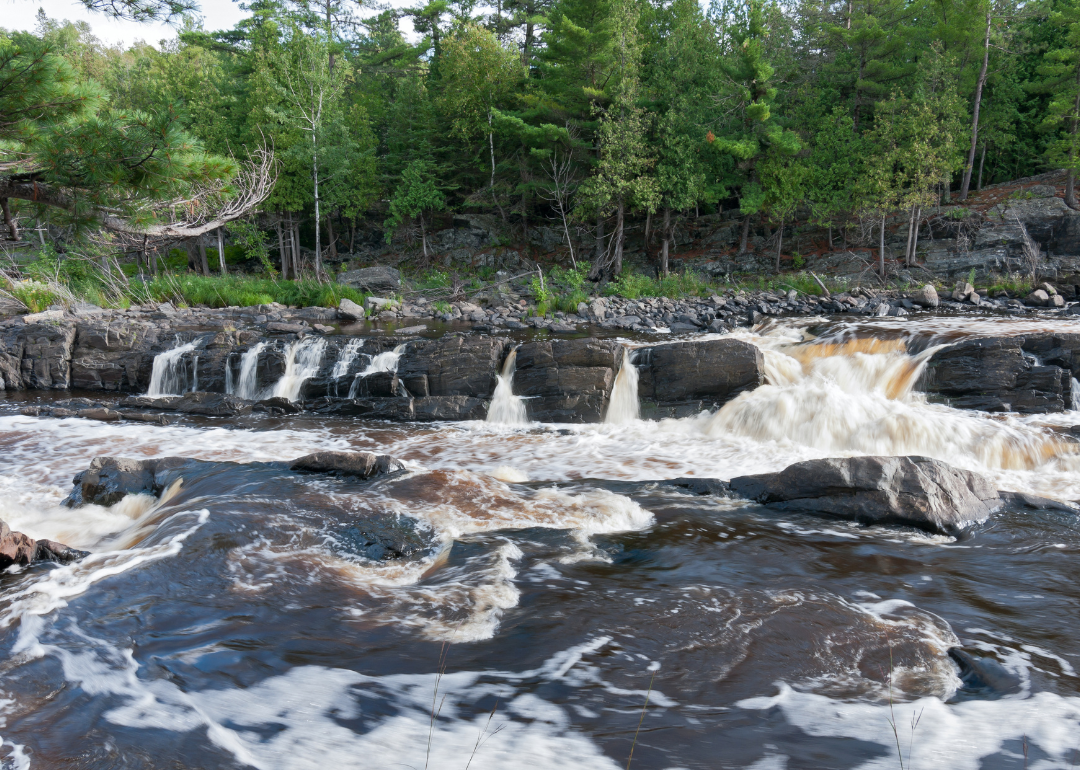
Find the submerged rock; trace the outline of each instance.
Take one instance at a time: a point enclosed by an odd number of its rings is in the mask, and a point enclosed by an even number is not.
[[[959,677],[963,683],[965,690],[978,692],[982,696],[1000,696],[1020,691],[1022,682],[1019,677],[992,658],[972,655],[959,647],[953,647],[948,650],[948,655],[959,667]]]
[[[0,571],[12,566],[26,566],[37,562],[48,561],[67,564],[87,555],[87,552],[71,548],[58,542],[46,539],[35,540],[22,533],[11,531],[6,522],[0,521]]]
[[[208,416],[236,416],[250,413],[254,407],[253,403],[233,396],[199,391],[185,394],[178,397],[167,397],[157,398],[141,396],[125,398],[118,403],[120,407],[158,410]]]
[[[365,479],[404,470],[404,465],[399,461],[387,455],[378,455],[368,452],[353,452],[325,451],[309,454],[292,461],[289,466],[290,470],[318,473],[329,473],[359,477]]]
[[[942,534],[955,534],[970,524],[984,519],[1001,505],[998,493],[985,478],[969,471],[958,469],[938,460],[919,456],[899,457],[861,457],[812,460],[794,464],[779,472],[737,477],[729,481],[732,494],[781,510],[827,515],[869,523],[904,524]]]
[[[157,496],[180,474],[176,472],[194,461],[179,457],[135,459],[112,457],[96,457],[91,463],[88,469],[76,475],[73,480],[74,489],[61,504],[73,508],[88,504],[107,506],[114,504],[130,494],[145,494]]]

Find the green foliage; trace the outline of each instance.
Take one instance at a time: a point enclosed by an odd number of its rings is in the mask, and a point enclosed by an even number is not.
[[[277,302],[283,305],[337,307],[343,297],[362,305],[365,298],[363,293],[343,285],[332,283],[320,283],[314,280],[294,281],[283,281],[235,276],[200,276],[188,274],[177,276],[162,276],[142,284],[134,283],[132,292],[137,295],[144,294],[156,302],[172,301],[192,306],[202,305],[214,308],[237,306],[250,306]]]
[[[664,278],[654,278],[638,273],[626,272],[607,285],[604,293],[608,296],[617,296],[629,299],[639,299],[645,297],[666,297],[676,299],[691,296],[709,296],[717,291],[718,287],[695,272],[689,271],[681,274],[674,273]]]
[[[390,202],[389,209],[390,215],[384,223],[387,244],[391,242],[393,232],[408,219],[418,218],[423,228],[423,212],[442,210],[445,206],[445,197],[437,187],[429,163],[421,158],[411,162],[404,170],[399,184]]]
[[[268,241],[266,236],[256,223],[246,220],[237,220],[230,225],[230,230],[236,243],[235,245],[241,259],[245,260],[254,259],[260,263],[266,273],[273,278],[278,274],[271,261]],[[226,249],[226,264],[231,264],[229,249]]]
[[[432,304],[437,313],[442,314],[450,313],[452,308],[448,302],[440,300]]]
[[[42,312],[50,306],[59,302],[60,298],[50,286],[36,281],[28,281],[14,283],[9,289],[9,293],[21,302],[33,313]]]

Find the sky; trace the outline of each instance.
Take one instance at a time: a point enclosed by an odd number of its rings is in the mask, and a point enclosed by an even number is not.
[[[32,31],[36,26],[36,18],[39,7],[52,19],[88,22],[99,39],[108,44],[122,43],[128,45],[140,40],[155,44],[164,39],[175,38],[175,29],[165,24],[144,24],[115,20],[103,14],[90,12],[77,0],[0,0],[0,28]],[[207,30],[218,30],[231,28],[246,15],[233,0],[198,0],[203,20],[203,28]],[[407,35],[411,30],[411,26],[403,19],[402,28]],[[399,0],[390,4],[396,6],[410,4]]]

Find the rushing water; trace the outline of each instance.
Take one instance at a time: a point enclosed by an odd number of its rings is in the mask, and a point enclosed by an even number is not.
[[[182,395],[187,392],[198,389],[197,367],[198,357],[196,356],[189,360],[189,356],[196,348],[196,342],[182,343],[178,340],[175,347],[156,356],[152,368],[151,381],[146,395],[153,397],[173,395]]]
[[[513,393],[513,380],[515,369],[517,351],[515,347],[507,356],[500,373],[497,377],[497,383],[486,419],[487,423],[514,426],[523,426],[528,424],[527,412],[523,398]]]
[[[966,333],[952,321],[879,325],[789,324],[739,336],[763,348],[769,382],[712,414],[679,420],[576,426],[457,424],[400,425],[350,419],[252,417],[242,426],[209,419],[171,426],[22,417],[9,405],[0,417],[0,515],[15,529],[89,549],[93,555],[71,566],[14,570],[1,581],[0,755],[13,767],[324,768],[619,768],[653,768],[899,768],[898,741],[906,768],[1069,768],[1080,763],[1080,646],[1075,633],[1080,595],[1080,529],[1073,513],[1006,509],[957,539],[772,512],[736,501],[691,496],[648,481],[692,475],[722,478],[777,469],[807,458],[868,453],[929,455],[986,474],[1001,488],[1080,500],[1079,456],[1054,428],[1080,424],[1080,415],[987,415],[930,403],[915,389],[929,351]],[[71,477],[97,455],[193,457],[209,461],[159,500],[133,496],[111,507],[61,508]],[[443,545],[424,559],[370,562],[349,549],[349,528],[375,515],[414,521]],[[280,463],[316,449],[384,451],[406,461],[408,473],[370,483],[288,473]],[[997,661],[1018,680],[1007,692],[964,687],[946,650],[957,646]]]
[[[405,349],[405,343],[389,351],[378,354],[373,357],[365,369],[355,375],[348,394],[348,398],[355,398],[360,384],[360,380],[373,374],[383,372],[395,372],[401,355]]]

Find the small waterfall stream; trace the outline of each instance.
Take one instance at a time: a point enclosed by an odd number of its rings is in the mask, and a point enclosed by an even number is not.
[[[259,356],[266,346],[266,342],[259,342],[244,352],[241,358],[239,377],[235,387],[227,387],[227,393],[248,400],[253,400],[258,397],[257,374],[257,367]]]
[[[286,367],[285,372],[272,389],[269,395],[294,401],[298,400],[303,383],[318,373],[327,344],[324,338],[307,338],[291,343],[286,350]]]
[[[513,378],[515,370],[517,349],[515,348],[508,355],[500,373],[497,377],[497,384],[486,419],[488,423],[516,426],[527,425],[528,421],[525,405],[522,398],[513,394]]]
[[[360,380],[375,373],[396,371],[399,359],[406,347],[406,342],[390,350],[374,356],[366,368],[355,376],[349,390],[348,398],[353,399],[357,397]]]
[[[604,422],[608,424],[624,424],[634,422],[640,418],[640,406],[638,396],[638,373],[636,368],[631,362],[629,349],[624,349],[622,365],[613,385],[610,401]]]
[[[152,374],[147,396],[156,397],[175,395],[182,395],[186,392],[197,389],[197,356],[194,361],[194,365],[189,367],[189,362],[184,357],[195,349],[197,343],[193,342],[182,344],[177,339],[177,346],[154,357]]]
[[[341,351],[332,371],[331,376],[333,381],[334,395],[338,396],[339,381],[347,374],[352,364],[359,355],[359,351],[363,343],[362,338],[354,338],[349,340],[345,346]],[[328,384],[328,396],[330,394]]]

